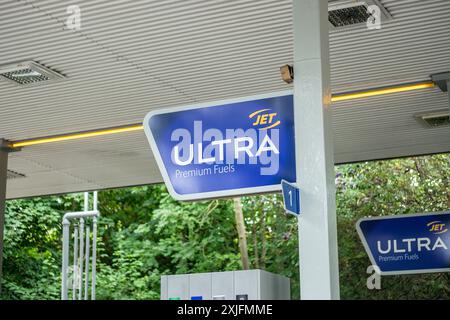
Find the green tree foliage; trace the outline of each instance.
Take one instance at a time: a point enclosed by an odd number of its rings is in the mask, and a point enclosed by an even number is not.
[[[132,188],[133,197],[127,194],[130,190],[113,190],[101,193],[99,202],[106,205],[101,207],[103,228],[109,230],[100,234],[108,234],[108,240],[102,238],[103,242],[108,242],[101,251],[101,263],[99,267],[98,288],[98,297],[106,299],[159,299],[160,285],[159,280],[161,275],[170,274],[219,270],[233,270],[239,268],[239,257],[236,248],[236,237],[234,229],[232,208],[230,201],[217,201],[181,203],[174,201],[163,186]],[[120,203],[131,210],[138,208],[138,212],[123,215]],[[106,204],[110,197],[114,199],[112,204]],[[122,194],[124,197],[116,197],[116,193]]]
[[[48,197],[8,201],[5,216],[5,230],[3,278],[3,299],[59,299],[60,281],[60,256],[61,246],[60,242],[61,232],[61,213],[70,208],[73,197]]]
[[[248,234],[249,254],[252,264],[252,268],[258,269],[262,269],[289,277],[291,279],[292,299],[299,299],[298,239],[297,220],[294,216],[286,214],[283,208],[282,196],[278,194],[273,194],[254,197],[243,197],[244,211]]]
[[[97,297],[101,299],[159,299],[160,275],[200,272],[235,270],[241,268],[232,199],[181,203],[171,199],[163,185],[148,186],[99,191],[99,208],[101,212],[99,225]],[[366,269],[370,263],[355,230],[355,223],[360,217],[448,210],[450,206],[450,154],[336,166],[336,175],[341,297],[345,299],[450,299],[450,276],[444,273],[421,275],[382,277],[382,290],[369,291],[366,286]],[[59,299],[60,285],[61,241],[61,217],[66,212],[82,209],[82,194],[7,201],[6,213],[3,299]],[[284,213],[280,194],[242,197],[251,266],[288,276],[292,279],[292,298],[299,299],[298,245],[297,219]]]

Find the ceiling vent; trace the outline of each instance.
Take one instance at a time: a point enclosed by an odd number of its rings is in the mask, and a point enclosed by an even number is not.
[[[350,0],[331,0],[329,3],[329,22],[333,28],[340,28],[363,24],[366,25],[369,20],[374,18],[373,14],[369,10],[369,6],[376,5],[380,10],[380,17],[382,22],[392,18],[388,10],[381,4],[379,0],[368,0],[364,1]]]
[[[428,128],[434,128],[438,127],[449,126],[450,124],[450,114],[449,110],[444,109],[444,110],[435,111],[421,114],[415,115],[416,119]]]
[[[7,180],[20,178],[24,178],[26,177],[25,175],[11,170],[7,170]]]
[[[28,61],[24,62],[14,63],[4,65],[0,65],[0,76],[9,81],[19,85],[28,85],[41,83],[56,80],[60,80],[65,78],[64,76],[57,72],[37,63],[33,61]]]

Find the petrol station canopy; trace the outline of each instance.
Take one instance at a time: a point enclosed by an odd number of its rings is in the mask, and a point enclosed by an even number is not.
[[[292,0],[183,1],[179,0],[156,1],[44,0],[0,1],[0,66],[23,61],[33,61],[63,74],[66,79],[59,81],[44,81],[36,85],[21,86],[0,77],[0,138],[17,141],[142,123],[144,116],[151,110],[268,93],[293,89],[280,79],[279,67],[293,61],[293,37]],[[414,1],[410,0],[381,0],[381,4],[390,15],[382,21],[381,30],[368,30],[365,24],[340,27],[330,26],[331,87],[334,94],[412,83],[430,81],[430,75],[450,71],[450,1],[440,0]],[[9,155],[7,198],[14,198],[157,183],[163,181],[142,129],[128,132],[29,146]],[[332,103],[333,112],[335,163],[343,163],[445,152],[450,152],[450,126],[431,127],[418,120],[417,115],[449,109],[449,96],[436,87]],[[81,31],[66,29],[67,7],[72,3],[81,8]]]

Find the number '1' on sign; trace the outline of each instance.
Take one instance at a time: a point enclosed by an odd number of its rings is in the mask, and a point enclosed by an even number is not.
[[[299,190],[295,185],[284,180],[281,181],[281,182],[284,204],[284,209],[289,213],[298,216],[300,213],[300,194]]]

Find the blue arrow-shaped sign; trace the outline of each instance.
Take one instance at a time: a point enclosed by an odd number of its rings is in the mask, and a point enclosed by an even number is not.
[[[386,216],[370,218],[365,218],[358,221],[357,226],[357,230],[371,261],[372,264],[378,266],[382,275],[406,274],[438,272],[450,272],[450,212],[443,213],[417,214],[408,215]]]

